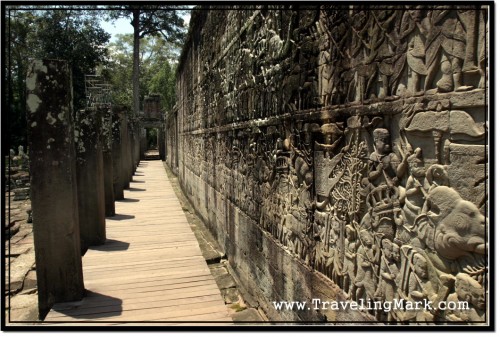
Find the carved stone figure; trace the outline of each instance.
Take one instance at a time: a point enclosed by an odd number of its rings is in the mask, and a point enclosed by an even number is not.
[[[485,289],[474,279],[469,275],[465,273],[460,273],[456,275],[455,286],[455,292],[449,295],[447,299],[448,304],[448,308],[453,308],[446,311],[446,320],[457,322],[481,322],[485,321]],[[463,304],[464,302],[468,305]]]
[[[22,169],[27,169],[29,164],[29,159],[28,155],[24,152],[24,147],[21,145],[19,145],[18,150],[18,155],[12,157],[12,161],[14,166],[24,168]],[[50,142],[49,145],[47,146],[50,146]]]
[[[416,303],[426,301],[435,302],[437,295],[436,289],[431,281],[429,273],[429,264],[423,255],[419,253],[414,253],[412,261],[412,272],[409,281],[409,298]],[[406,310],[406,319],[413,320],[420,322],[429,322],[434,320],[434,314],[428,311],[424,306],[417,310]]]
[[[426,197],[426,192],[424,189],[424,185],[425,169],[423,165],[422,151],[419,147],[413,151],[410,146],[409,152],[411,153],[408,157],[408,164],[410,172],[408,179],[407,177],[405,196],[405,204],[403,208],[405,216],[405,221],[411,226],[413,226],[415,219],[420,213]]]
[[[375,294],[375,299],[389,302],[397,298],[398,298],[397,288],[400,281],[400,268],[399,264],[400,258],[399,246],[387,239],[382,239],[382,250],[381,261],[380,278],[377,290]],[[391,313],[387,316],[389,321],[396,320],[395,314]]]
[[[375,151],[371,153],[369,159],[371,163],[370,170],[368,177],[369,180],[374,187],[384,184],[388,186],[398,186],[401,178],[405,174],[406,157],[402,161],[391,149],[391,140],[389,132],[387,129],[379,128],[373,131],[373,135]]]
[[[345,247],[344,260],[344,275],[346,276],[344,279],[344,289],[347,293],[348,298],[355,299],[356,291],[356,287],[354,283],[356,276],[356,261],[358,246],[358,242],[355,228],[350,225],[346,225],[346,235],[344,247]]]
[[[442,92],[457,91],[463,91],[471,89],[471,86],[464,86],[462,80],[462,76],[464,61],[466,57],[466,50],[467,34],[465,30],[464,24],[459,17],[458,11],[452,11],[448,9],[436,9],[428,12],[432,29],[426,44],[426,62],[428,70],[428,79],[425,90],[430,89],[430,83],[439,69],[443,75],[437,82],[437,89]]]
[[[357,271],[354,283],[357,288],[356,295],[357,300],[361,299],[364,295],[367,299],[372,299],[375,297],[376,285],[375,275],[377,274],[375,264],[377,261],[377,251],[372,233],[367,230],[361,230],[359,234],[360,240],[360,244],[357,253]]]
[[[400,186],[400,181],[405,173],[408,153],[405,153],[403,160],[391,151],[390,140],[390,135],[387,129],[378,128],[373,131],[374,143],[375,151],[369,156],[370,164],[370,170],[368,174],[369,188],[367,199],[369,210],[362,221],[362,227],[370,226],[377,232],[382,234],[387,238],[394,239],[396,231],[396,227],[402,224],[402,217],[400,205],[404,195],[404,189]]]
[[[408,68],[408,94],[413,95],[419,95],[423,94],[423,83],[422,79],[426,79],[427,71],[425,64],[425,44],[429,31],[429,20],[425,15],[425,11],[417,8],[406,11],[402,19],[403,28],[399,38],[408,40],[406,56]]]
[[[429,248],[433,249],[441,256],[447,259],[454,260],[472,253],[484,255],[486,251],[487,245],[485,240],[486,236],[486,220],[477,207],[469,201],[463,200],[457,192],[446,186],[438,186],[431,190],[428,195],[421,214],[415,221],[416,226],[418,226],[419,238],[424,241]]]

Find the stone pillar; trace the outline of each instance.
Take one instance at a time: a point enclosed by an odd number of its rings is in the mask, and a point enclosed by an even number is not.
[[[113,181],[114,177],[113,172],[113,158],[111,150],[103,151],[104,182],[105,202],[105,216],[109,217],[115,215],[115,205],[114,188]]]
[[[135,145],[136,141],[134,131],[134,126],[130,124],[129,125],[129,133],[130,145],[129,149],[130,153],[129,172],[130,181],[132,181],[136,166],[134,156],[135,158]]]
[[[112,114],[111,109],[106,108],[102,111],[104,118],[103,117],[104,124],[102,128],[102,134],[101,140],[103,151],[103,159],[104,181],[105,211],[105,216],[111,216],[115,215],[115,202],[113,182],[113,166],[112,143]]]
[[[145,128],[141,128],[140,133],[140,154],[141,160],[144,160],[145,158],[145,153],[147,150],[147,133]]]
[[[139,164],[141,159],[141,154],[140,150],[141,146],[140,141],[141,143],[140,132],[140,126],[136,126],[134,130],[134,135],[136,140],[134,150],[135,150],[134,155],[135,163],[137,168]]]
[[[39,315],[43,318],[55,302],[77,301],[83,298],[84,288],[80,247],[80,237],[78,219],[78,206],[73,123],[72,122],[72,83],[71,74],[67,62],[55,60],[34,61],[28,72],[26,84],[27,88],[27,113],[31,183],[31,196],[39,305]]]
[[[76,136],[75,142],[77,157],[77,173],[80,235],[82,251],[91,246],[104,244],[106,240],[105,215],[104,178],[102,148],[100,143],[101,127],[101,117],[98,110],[94,108],[88,108],[86,109],[77,111],[75,115],[75,135]]]
[[[165,145],[165,134],[164,127],[160,127],[162,128],[158,128],[158,146],[160,159],[163,161],[165,161],[166,157]]]
[[[121,169],[122,185],[124,189],[128,189],[130,186],[130,179],[131,179],[129,167],[130,167],[130,138],[128,130],[128,119],[125,112],[121,117],[121,124],[120,128],[121,138],[121,158],[122,156]]]
[[[121,147],[122,149],[121,121],[122,111],[120,107],[113,107],[112,112],[112,143],[111,149],[113,168],[113,193],[116,200],[124,200],[124,189],[122,177],[122,160],[123,162]]]

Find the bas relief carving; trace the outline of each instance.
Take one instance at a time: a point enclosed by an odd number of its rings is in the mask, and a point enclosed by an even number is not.
[[[408,6],[391,9],[342,9],[324,6],[317,10],[302,10],[296,7],[279,10],[261,8],[225,16],[222,45],[215,47],[210,28],[223,19],[207,14],[197,49],[186,55],[179,72],[180,130],[181,163],[189,173],[215,189],[219,199],[225,200],[245,214],[280,246],[310,268],[323,274],[339,286],[350,300],[392,301],[401,300],[410,303],[466,300],[472,309],[393,310],[389,313],[375,310],[372,314],[379,320],[405,322],[480,322],[487,317],[485,302],[488,290],[487,237],[488,228],[485,166],[488,134],[484,101],[487,84],[487,11],[478,7],[437,8]],[[217,217],[225,222],[225,208],[217,204]]]

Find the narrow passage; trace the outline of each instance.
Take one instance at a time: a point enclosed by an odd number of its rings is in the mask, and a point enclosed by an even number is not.
[[[45,323],[65,322],[107,324],[131,324],[138,325],[152,321],[173,323],[206,322],[230,323],[231,319],[215,281],[203,257],[197,241],[188,223],[170,183],[161,161],[141,161],[130,185],[130,189],[125,190],[125,199],[116,203],[116,215],[106,219],[107,241],[105,245],[90,248],[83,258],[83,268],[86,296],[82,301],[56,304],[45,319]]]

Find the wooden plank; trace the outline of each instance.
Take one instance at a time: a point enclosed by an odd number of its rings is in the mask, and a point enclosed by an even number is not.
[[[128,263],[127,265],[132,266],[138,266],[148,264],[159,264],[164,265],[184,263],[188,263],[194,261],[199,261],[198,257],[175,257],[173,258],[166,258],[162,259],[145,261],[133,262]],[[94,266],[88,266],[84,265],[85,270],[99,269],[103,269],[112,268],[115,264],[105,264],[104,263]],[[117,267],[120,268],[120,266]]]
[[[63,313],[58,313],[54,310],[54,314],[49,318],[55,319],[69,315],[72,316],[80,316],[105,313],[115,313],[120,314],[126,311],[136,311],[144,309],[161,309],[162,311],[168,308],[173,307],[177,308],[185,306],[196,306],[203,305],[207,303],[218,302],[218,297],[211,295],[202,295],[204,296],[199,296],[187,298],[186,297],[169,300],[167,306],[165,301],[157,301],[151,300],[146,302],[144,301],[137,301],[125,303],[125,302],[117,304],[111,301],[103,303],[99,306],[95,306],[91,307],[87,306],[83,308],[76,307],[71,309],[64,310]]]
[[[133,277],[121,278],[117,277],[111,278],[104,277],[98,278],[96,277],[86,282],[87,289],[91,290],[92,289],[97,286],[102,287],[106,286],[135,284],[137,286],[138,283],[142,283],[148,280],[156,281],[160,280],[169,281],[177,281],[179,280],[187,282],[194,277],[211,277],[211,274],[207,273],[189,272],[185,272],[187,273],[172,275],[164,274],[154,275],[150,277],[148,276],[144,276],[135,278]],[[110,283],[113,282],[113,284]]]
[[[95,266],[83,266],[87,274],[109,272],[116,270],[120,271],[124,271],[124,269],[133,269],[134,271],[145,270],[151,270],[159,267],[157,266],[161,263],[162,268],[174,268],[180,266],[205,266],[197,259],[188,260],[172,261],[166,260],[162,264],[163,260],[156,260],[148,263],[134,262],[118,265],[114,264],[110,266],[101,267],[97,265]]]
[[[195,291],[187,291],[180,294],[167,294],[163,293],[154,297],[127,298],[122,300],[122,305],[127,306],[130,304],[141,303],[162,302],[181,299],[197,298],[205,296],[211,296],[212,299],[217,299],[219,295],[218,288],[217,290],[211,289],[200,289]],[[81,305],[87,308],[105,306],[109,305],[112,301],[106,298],[96,297],[89,296],[78,302],[64,303],[56,304],[51,312],[51,316],[56,314],[53,312],[62,312],[66,313],[70,310],[78,309]]]
[[[221,307],[227,310],[225,306],[220,304],[219,300],[205,302],[200,306],[193,308],[193,304],[189,303],[171,307],[162,307],[160,311],[158,307],[150,308],[143,308],[135,310],[118,310],[114,308],[110,308],[108,312],[85,313],[81,314],[75,313],[71,315],[62,315],[57,317],[58,321],[78,320],[109,321],[124,321],[128,320],[139,321],[162,320],[164,321],[175,320],[182,320],[191,316],[192,315],[214,313],[220,312]]]
[[[212,281],[212,275],[197,275],[193,274],[193,276],[185,276],[177,278],[165,278],[141,279],[130,280],[129,282],[121,282],[114,285],[111,285],[104,282],[103,278],[100,285],[98,281],[94,281],[88,285],[87,289],[91,290],[95,287],[99,287],[100,290],[106,289],[106,287],[114,289],[138,289],[147,288],[153,285],[156,286],[171,284],[183,284],[193,282],[203,281],[208,280]],[[141,286],[139,287],[137,286],[138,282]]]
[[[174,293],[184,291],[189,291],[193,288],[206,289],[217,289],[209,278],[204,280],[180,282],[171,284],[165,283],[164,284],[158,283],[151,286],[142,286],[134,288],[120,289],[116,289],[110,286],[108,287],[104,287],[102,286],[94,288],[90,287],[86,290],[95,291],[94,289],[99,289],[101,293],[105,290],[107,295],[111,295],[116,296],[116,294],[124,294],[121,298],[129,298],[136,297],[136,294],[148,293],[157,292],[167,292]]]
[[[82,301],[56,304],[46,317],[46,323],[57,322],[67,325],[77,324],[94,325],[125,324],[140,325],[155,321],[175,324],[200,320],[212,321],[218,324],[225,324],[231,320],[219,290],[202,255],[198,244],[165,173],[162,163],[158,161],[141,165],[140,171],[145,173],[139,180],[130,182],[131,190],[125,190],[125,198],[134,200],[118,202],[115,205],[118,216],[107,218],[107,234],[108,240],[105,245],[90,248],[83,258],[84,277],[87,294]]]
[[[169,255],[174,257],[187,256],[202,256],[201,252],[198,247],[175,247],[173,248],[169,248],[156,253],[146,254],[139,256],[132,257],[128,256],[122,256],[119,252],[115,252],[116,254],[108,257],[104,252],[102,255],[102,259],[109,263],[118,263],[139,262],[145,259],[146,257],[151,259],[155,258],[158,259]],[[93,263],[89,265],[93,265]]]
[[[201,275],[205,275],[209,276],[210,272],[207,270],[199,269],[194,270],[172,271],[164,270],[155,272],[150,275],[152,277],[163,277],[169,279],[173,279],[184,278],[192,276]],[[96,284],[98,280],[109,280],[108,282],[115,284],[121,283],[125,283],[131,280],[135,280],[139,281],[142,279],[134,277],[134,275],[124,275],[123,277],[115,274],[116,275],[110,275],[108,276],[104,275],[100,277],[94,277],[94,280],[88,280],[87,285],[92,285]]]

